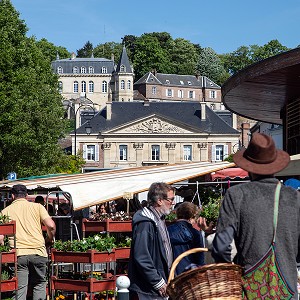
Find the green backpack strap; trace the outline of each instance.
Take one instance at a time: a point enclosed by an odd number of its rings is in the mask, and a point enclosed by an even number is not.
[[[273,225],[273,239],[272,243],[274,244],[276,239],[276,235],[278,219],[279,200],[280,196],[281,184],[279,181],[276,187],[274,199],[274,208]]]

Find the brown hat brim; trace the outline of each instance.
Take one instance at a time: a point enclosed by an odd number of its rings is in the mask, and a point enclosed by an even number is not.
[[[276,159],[273,162],[269,163],[256,163],[249,160],[245,157],[244,158],[244,153],[246,149],[242,149],[233,155],[233,160],[236,165],[241,168],[249,172],[261,175],[269,175],[274,174],[284,169],[288,164],[290,160],[290,157],[288,153],[284,151],[276,149],[277,153]]]

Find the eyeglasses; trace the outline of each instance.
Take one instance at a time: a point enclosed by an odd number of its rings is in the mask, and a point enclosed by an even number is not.
[[[172,204],[173,203],[175,198],[173,197],[171,198],[166,198],[162,199],[165,200]]]

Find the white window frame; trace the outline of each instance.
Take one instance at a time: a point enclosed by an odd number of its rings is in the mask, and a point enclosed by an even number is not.
[[[86,83],[87,82],[83,81],[81,83],[81,92],[87,93],[86,92]]]
[[[73,86],[73,91],[74,93],[78,93],[79,89],[79,85],[78,81],[74,81]]]
[[[217,97],[217,91],[213,90],[209,91],[209,98],[212,99],[216,99]]]
[[[121,80],[120,83],[120,88],[121,90],[125,90],[125,80]]]
[[[222,144],[215,144],[217,145],[212,145],[212,161],[224,161],[228,156],[228,145]]]
[[[107,93],[107,81],[102,81],[102,93]]]
[[[63,74],[63,69],[60,65],[57,69],[57,73],[59,74]]]
[[[82,74],[86,74],[86,67],[82,66],[80,69],[80,73]]]
[[[94,82],[93,81],[89,81],[89,93],[94,93]]]
[[[94,68],[91,66],[89,66],[89,73],[92,74],[94,73]]]
[[[155,86],[153,86],[152,89],[152,94],[155,95],[156,95],[157,91],[157,87]]]
[[[151,160],[154,161],[159,161],[160,159],[160,145],[151,145]]]
[[[120,66],[120,71],[122,72],[126,72],[126,67],[123,65]]]
[[[119,160],[122,161],[127,161],[128,147],[127,145],[119,145]]]
[[[75,66],[73,68],[73,72],[74,74],[78,74],[79,73],[78,68],[79,67]]]
[[[173,97],[173,89],[166,89],[166,96],[169,97]]]
[[[127,89],[130,90],[131,88],[131,80],[128,80],[127,83]]]
[[[101,73],[106,74],[107,72],[107,67],[103,66],[101,70]]]
[[[63,92],[63,83],[64,82],[60,81],[58,83],[58,92],[61,93]]]
[[[178,98],[182,98],[180,99],[184,98],[184,91],[182,90],[178,90]]]
[[[192,145],[184,145],[183,148],[183,160],[186,161],[192,161]]]
[[[189,91],[189,98],[191,99],[195,99],[195,91]]]
[[[99,161],[99,145],[97,144],[86,144],[84,145],[83,146],[83,158],[87,161]]]

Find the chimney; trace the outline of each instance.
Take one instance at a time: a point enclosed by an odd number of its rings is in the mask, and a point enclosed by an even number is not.
[[[205,102],[201,102],[201,120],[205,121],[206,119],[206,103]]]
[[[146,99],[145,97],[144,102],[144,106],[149,106],[150,104],[149,99]]]
[[[108,101],[106,103],[106,118],[107,120],[111,120],[112,114],[112,104],[110,92],[108,96]]]
[[[111,57],[111,59],[114,63],[114,54],[112,52]]]
[[[71,55],[71,60],[72,60],[76,58],[76,55],[73,51]]]

